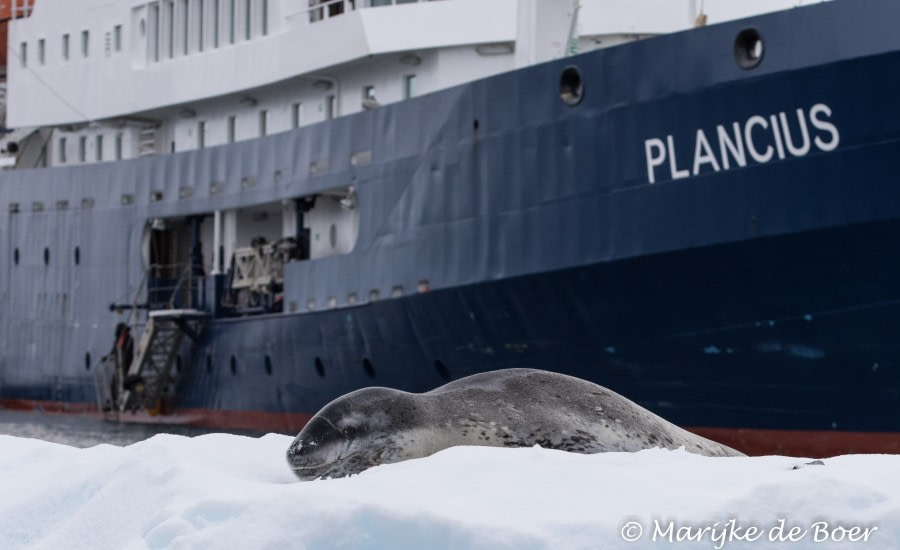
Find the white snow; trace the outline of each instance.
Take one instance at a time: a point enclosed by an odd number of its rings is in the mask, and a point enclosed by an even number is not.
[[[34,439],[0,436],[0,548],[94,549],[219,548],[252,549],[373,548],[399,549],[530,548],[823,548],[900,549],[900,456],[860,455],[826,459],[824,464],[792,469],[810,460],[787,457],[706,458],[679,451],[651,450],[641,452],[580,455],[535,448],[513,449],[457,447],[425,459],[378,467],[351,478],[299,482],[290,471],[283,456],[292,438],[274,434],[257,439],[232,435],[214,434],[191,438],[163,434],[123,448],[105,445],[81,449]],[[821,540],[826,534],[845,538],[840,544]],[[641,539],[633,544],[622,539],[641,530]],[[740,542],[735,536],[754,538],[752,528],[758,529],[756,540]],[[700,533],[701,541],[677,540]],[[793,527],[795,541],[787,540]]]

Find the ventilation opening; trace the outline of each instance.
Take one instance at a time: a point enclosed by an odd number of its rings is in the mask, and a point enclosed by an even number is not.
[[[734,50],[735,59],[739,67],[743,69],[752,69],[760,64],[764,56],[764,43],[758,30],[754,28],[748,28],[741,31],[735,39]]]
[[[270,357],[267,353],[264,358],[264,365],[267,375],[271,376],[273,372],[272,362]]]
[[[372,363],[369,358],[363,358],[363,368],[366,374],[371,378],[375,378],[375,371]]]
[[[570,106],[574,106],[580,103],[583,97],[584,90],[582,78],[579,69],[573,65],[565,68],[561,74],[559,88],[560,96],[564,103]]]
[[[446,366],[442,361],[438,359],[439,360],[435,360],[434,365],[436,371],[441,378],[446,381],[450,381],[450,375],[449,371]]]
[[[316,372],[320,377],[324,377],[325,373],[325,370],[323,362],[321,358],[320,357],[316,357],[314,363]]]

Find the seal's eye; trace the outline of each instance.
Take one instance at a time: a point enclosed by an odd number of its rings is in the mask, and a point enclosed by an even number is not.
[[[345,437],[349,439],[355,439],[357,435],[357,429],[353,426],[347,426],[342,429],[342,432]]]

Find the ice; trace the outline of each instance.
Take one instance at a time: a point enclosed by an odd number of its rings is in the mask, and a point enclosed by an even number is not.
[[[134,549],[191,548],[291,549],[322,548],[448,549],[543,548],[847,548],[884,549],[900,547],[900,455],[857,455],[824,459],[824,465],[808,465],[811,459],[786,457],[714,458],[658,449],[639,452],[581,455],[537,448],[454,447],[427,458],[373,468],[350,478],[301,482],[294,477],[284,458],[292,437],[273,434],[258,438],[212,433],[194,438],[162,434],[126,447],[103,445],[82,449],[26,438],[0,435],[0,548]],[[637,523],[643,535],[636,543],[624,540],[629,521]],[[803,539],[772,542],[768,537],[785,536],[793,526],[805,532]],[[757,541],[738,540],[751,526],[763,533]],[[841,542],[814,540],[827,534],[844,538]],[[701,540],[678,540],[698,533],[708,526]],[[860,537],[869,528],[867,541],[848,542],[849,536]],[[729,521],[739,530],[728,532]]]

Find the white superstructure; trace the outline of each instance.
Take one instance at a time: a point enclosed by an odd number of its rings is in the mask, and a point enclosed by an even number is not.
[[[37,0],[31,12],[10,22],[7,128],[52,128],[29,143],[42,151],[19,155],[19,166],[60,165],[108,161],[213,146],[279,132],[447,87],[556,57],[693,26],[702,11],[717,21],[798,4],[795,0],[769,0],[741,8],[728,1],[668,0],[329,0]],[[577,46],[567,42],[573,28]]]

